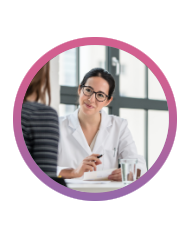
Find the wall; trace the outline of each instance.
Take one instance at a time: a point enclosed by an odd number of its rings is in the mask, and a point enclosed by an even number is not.
[[[57,112],[59,115],[59,110],[60,94],[59,77],[59,56],[58,56],[54,58],[50,61],[50,76],[51,92],[51,107],[53,107]]]

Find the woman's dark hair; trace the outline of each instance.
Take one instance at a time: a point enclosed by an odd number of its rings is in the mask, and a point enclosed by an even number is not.
[[[91,69],[88,73],[87,72],[83,79],[80,85],[81,88],[86,84],[87,80],[91,77],[100,77],[104,79],[108,82],[109,86],[109,90],[108,99],[110,99],[113,94],[115,87],[115,81],[112,75],[107,71],[101,68],[95,68]]]

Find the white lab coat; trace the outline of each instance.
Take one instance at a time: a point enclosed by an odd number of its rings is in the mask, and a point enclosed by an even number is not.
[[[147,170],[145,161],[143,157],[138,155],[135,143],[130,132],[128,128],[128,124],[127,120],[113,115],[109,115],[103,110],[101,110],[101,122],[97,138],[92,152],[87,142],[80,125],[78,118],[78,109],[71,114],[64,117],[60,118],[60,138],[59,147],[58,164],[57,175],[64,167],[71,168],[77,168],[86,157],[92,154],[103,154],[103,157],[101,157],[102,164],[97,166],[97,170],[103,170],[115,168],[118,168],[118,159],[127,158],[132,156],[138,158],[138,164],[137,168],[141,168],[141,174],[144,174]]]

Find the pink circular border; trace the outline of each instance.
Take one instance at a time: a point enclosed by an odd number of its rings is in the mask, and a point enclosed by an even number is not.
[[[99,201],[113,199],[126,195],[134,191],[142,186],[150,180],[159,170],[162,166],[166,160],[172,148],[175,137],[177,125],[177,113],[175,101],[173,93],[169,84],[166,78],[162,72],[156,64],[145,54],[136,48],[126,43],[116,40],[108,38],[98,37],[87,37],[73,40],[62,44],[52,49],[42,56],[30,69],[27,73],[22,82],[17,93],[14,106],[13,117],[13,123],[15,136],[18,147],[23,158],[26,163],[31,170],[40,180],[51,188],[60,193],[70,197],[83,200],[94,201]],[[94,193],[96,194],[80,192],[70,189],[59,184],[54,181],[45,174],[41,170],[34,161],[30,155],[28,151],[23,137],[21,125],[21,112],[22,104],[24,97],[26,91],[32,79],[42,66],[50,60],[59,54],[70,49],[86,45],[103,45],[112,47],[120,49],[129,53],[137,58],[145,64],[153,73],[156,77],[160,83],[166,96],[168,106],[169,114],[169,126],[167,138],[164,146],[161,153],[157,160],[151,168],[139,179],[133,183],[123,188],[114,191],[102,193]]]

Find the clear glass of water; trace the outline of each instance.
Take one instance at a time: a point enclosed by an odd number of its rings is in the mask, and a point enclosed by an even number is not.
[[[126,185],[131,183],[135,181],[136,180],[137,172],[137,167],[138,159],[130,158],[132,159],[119,159],[119,163],[121,166],[122,180],[123,184],[125,184]]]

